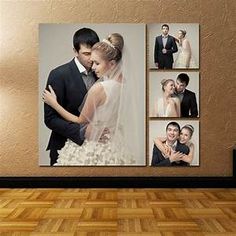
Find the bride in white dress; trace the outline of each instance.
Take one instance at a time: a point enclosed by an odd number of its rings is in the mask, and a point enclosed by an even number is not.
[[[68,112],[57,102],[55,94],[52,87],[49,87],[50,91],[45,90],[43,94],[43,101],[52,107],[66,120],[85,125],[85,140],[82,146],[78,145],[67,139],[66,145],[59,151],[59,156],[56,165],[131,165],[135,164],[135,159],[139,152],[138,143],[135,139],[135,132],[130,136],[131,131],[137,130],[137,123],[133,120],[127,122],[131,127],[124,126],[125,120],[132,118],[136,114],[129,114],[129,110],[133,113],[127,98],[129,99],[131,91],[127,91],[128,84],[122,70],[122,51],[124,44],[123,38],[119,33],[114,33],[104,40],[96,44],[92,48],[91,60],[94,62],[92,68],[101,80],[93,85],[88,93],[82,110],[79,117]]]
[[[153,116],[156,117],[180,117],[180,102],[179,98],[174,95],[175,91],[175,84],[174,80],[170,79],[163,79],[161,82],[163,94],[162,97],[158,98],[157,101],[154,106]]]
[[[178,35],[178,36],[176,39],[176,40],[178,44],[178,50],[179,52],[176,59],[174,63],[174,68],[197,68],[197,66],[193,57],[191,47],[189,40],[185,37],[186,35],[186,31],[184,30],[179,30]]]

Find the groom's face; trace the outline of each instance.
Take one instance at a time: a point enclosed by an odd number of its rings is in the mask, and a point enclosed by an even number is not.
[[[90,70],[92,66],[91,55],[91,48],[90,46],[85,44],[81,44],[80,47],[79,52],[75,51],[76,55],[76,56],[79,61],[86,69],[88,71]]]
[[[169,31],[168,27],[164,26],[163,25],[162,30],[163,35],[167,35]]]
[[[173,125],[169,125],[166,130],[166,132],[167,140],[171,142],[174,142],[178,139],[179,135],[179,131],[178,127],[177,127]]]
[[[186,88],[186,83],[185,82],[181,82],[181,81],[177,79],[175,85],[176,92],[179,93],[183,92]]]

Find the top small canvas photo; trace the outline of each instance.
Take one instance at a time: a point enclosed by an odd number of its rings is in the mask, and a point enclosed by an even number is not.
[[[147,24],[148,36],[148,50],[149,68],[152,69],[159,69],[157,70],[166,69],[199,69],[199,24],[195,23],[161,23],[157,24]]]

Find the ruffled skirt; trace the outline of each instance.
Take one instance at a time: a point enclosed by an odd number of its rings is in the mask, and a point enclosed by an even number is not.
[[[135,165],[135,159],[122,148],[121,147],[117,147],[109,141],[105,143],[90,141],[85,140],[82,146],[80,146],[68,139],[64,147],[58,151],[59,154],[57,162],[54,166],[92,166],[123,165]]]

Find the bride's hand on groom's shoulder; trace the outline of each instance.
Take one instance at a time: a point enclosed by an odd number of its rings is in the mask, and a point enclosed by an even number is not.
[[[43,101],[47,104],[53,107],[53,106],[57,104],[57,98],[55,93],[52,87],[49,84],[49,90],[51,91],[49,91],[45,89],[42,96]]]

